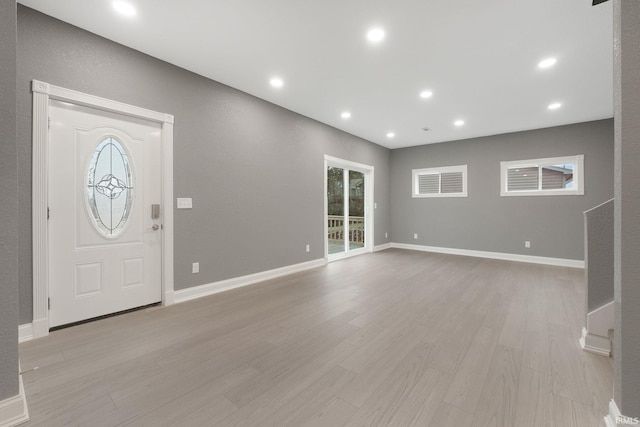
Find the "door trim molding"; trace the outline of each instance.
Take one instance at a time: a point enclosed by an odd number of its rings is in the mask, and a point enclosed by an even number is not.
[[[49,293],[48,272],[48,227],[47,220],[48,198],[48,176],[49,108],[51,99],[61,101],[158,123],[161,125],[162,164],[161,168],[164,223],[162,250],[162,304],[167,305],[173,304],[174,280],[174,264],[173,177],[173,130],[174,120],[173,116],[60,87],[44,82],[32,80],[33,104],[33,140],[32,207],[33,255],[33,321],[32,326],[34,339],[48,335],[49,331],[48,297]]]
[[[329,262],[354,256],[365,253],[370,253],[374,251],[374,212],[375,208],[374,195],[374,191],[375,171],[374,166],[367,165],[331,156],[324,154],[324,237],[324,249],[325,259]],[[365,177],[365,248],[353,250],[348,253],[329,256],[328,249],[328,224],[327,219],[328,213],[327,176],[327,169],[330,164],[339,167],[363,173]]]

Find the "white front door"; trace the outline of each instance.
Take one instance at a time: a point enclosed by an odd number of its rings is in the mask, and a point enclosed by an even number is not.
[[[54,327],[150,304],[161,301],[162,214],[159,209],[162,204],[161,171],[161,129],[159,124],[64,102],[50,101],[50,133],[48,190],[49,222],[49,289],[50,303],[49,326]]]

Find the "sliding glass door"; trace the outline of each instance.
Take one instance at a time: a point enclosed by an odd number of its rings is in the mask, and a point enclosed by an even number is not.
[[[331,255],[345,252],[345,241],[344,224],[345,212],[344,175],[344,169],[332,166],[328,166],[327,171],[327,212],[328,232],[327,236],[328,242],[328,254]]]
[[[325,161],[326,181],[326,253],[329,260],[371,251],[372,247],[371,237],[372,233],[371,208],[371,188],[373,181],[373,168],[368,166],[333,158],[326,156]]]
[[[356,171],[348,170],[348,181],[349,185],[348,192],[349,196],[348,225],[348,250],[354,250],[366,247],[365,225],[365,199],[364,195],[365,187],[364,173]]]

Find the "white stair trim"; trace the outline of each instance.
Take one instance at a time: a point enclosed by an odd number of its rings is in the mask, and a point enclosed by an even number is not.
[[[400,243],[391,243],[392,248],[404,249],[428,252],[467,256],[474,257],[503,260],[539,264],[577,268],[585,268],[584,261],[578,260],[555,258],[516,254],[460,249],[428,246]]]
[[[192,287],[186,289],[174,291],[173,296],[176,304],[234,289],[258,283],[263,281],[280,277],[295,273],[304,271],[319,267],[325,266],[327,262],[324,258],[320,259],[257,273],[198,286]]]
[[[28,421],[29,419],[28,410],[22,377],[20,374],[19,379],[19,394],[13,397],[6,399],[0,403],[0,427],[13,427]]]
[[[587,314],[587,325],[583,328],[582,335],[580,339],[580,344],[583,350],[609,357],[611,353],[611,341],[609,337],[609,331],[614,328],[614,323],[615,303],[612,301]]]
[[[640,425],[640,420],[638,417],[634,418],[623,416],[620,411],[614,399],[612,399],[609,404],[609,414],[604,417],[605,425],[608,427],[615,427],[627,425],[627,426]]]
[[[582,349],[589,352],[603,356],[610,357],[611,353],[611,343],[609,338],[591,334],[588,332],[586,328],[582,328],[582,335],[579,341]]]
[[[615,302],[612,301],[591,312],[587,315],[587,325],[586,327],[589,333],[605,337],[609,337],[609,330],[614,329]]]
[[[617,422],[619,416],[621,415],[616,403],[615,403],[614,399],[612,399],[609,404],[609,414],[607,414],[604,418],[605,423],[606,427],[617,427],[618,423]]]

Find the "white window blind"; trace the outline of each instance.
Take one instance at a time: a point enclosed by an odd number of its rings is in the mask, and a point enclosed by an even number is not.
[[[508,176],[507,180],[508,190],[509,191],[538,190],[539,186],[538,177],[538,168],[534,167],[530,167],[516,168],[508,168]]]
[[[413,190],[412,194],[414,198],[427,197],[467,197],[467,166],[465,165],[447,167],[420,169],[415,169],[412,171],[413,185]]]
[[[562,195],[584,195],[583,165],[584,161],[584,155],[562,157],[535,159],[515,161],[501,161],[501,196]]]
[[[463,180],[463,172],[449,172],[447,173],[443,173],[440,175],[441,185],[441,193],[462,193],[464,189]]]
[[[426,194],[437,194],[441,191],[439,190],[440,184],[440,174],[424,174],[422,175],[418,175],[418,193],[423,195]]]

